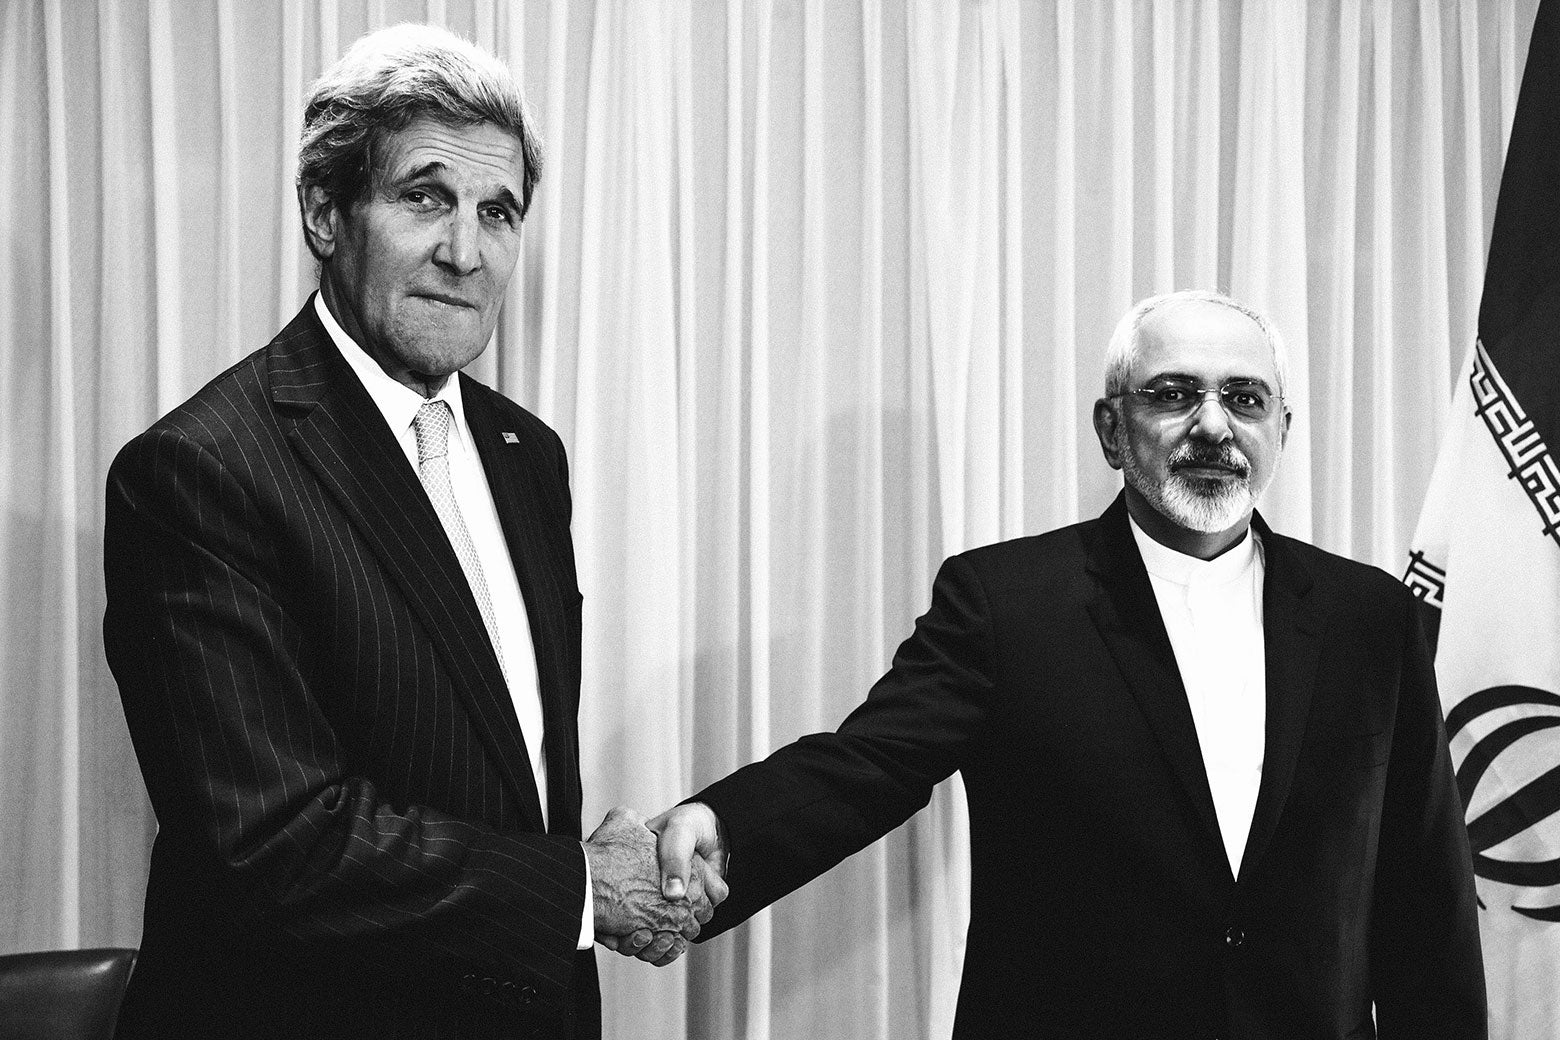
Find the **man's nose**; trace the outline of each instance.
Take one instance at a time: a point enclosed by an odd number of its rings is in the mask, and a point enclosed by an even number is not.
[[[480,232],[476,213],[467,214],[456,208],[444,222],[441,237],[434,254],[434,263],[458,275],[467,275],[479,269],[482,263],[481,254]]]
[[[1215,391],[1208,391],[1201,394],[1193,412],[1193,424],[1190,432],[1193,436],[1215,443],[1219,443],[1232,437],[1231,424],[1219,393]]]

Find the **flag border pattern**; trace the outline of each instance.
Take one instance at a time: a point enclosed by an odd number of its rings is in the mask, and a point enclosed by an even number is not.
[[[1413,593],[1428,605],[1438,610],[1442,608],[1446,579],[1446,571],[1430,562],[1422,550],[1413,550],[1410,554],[1410,561],[1403,580]]]
[[[1476,414],[1482,418],[1510,467],[1508,477],[1517,480],[1526,492],[1543,522],[1542,533],[1560,546],[1560,467],[1539,433],[1503,380],[1481,341],[1476,341],[1470,384],[1474,397]]]

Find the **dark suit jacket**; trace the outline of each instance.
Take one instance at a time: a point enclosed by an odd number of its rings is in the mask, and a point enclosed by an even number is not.
[[[493,391],[461,375],[464,409],[493,493],[530,618],[547,734],[551,834],[545,831],[521,731],[484,623],[435,511],[384,419],[319,322],[311,301],[272,343],[240,362],[125,447],[108,473],[106,648],[159,825],[147,893],[143,945],[121,1018],[121,1037],[598,1036],[599,1010],[593,954],[576,952],[584,887],[576,715],[579,689],[580,607],[569,528],[571,507],[563,445],[544,423]]]
[[[967,787],[972,849],[971,916],[955,1035],[966,1038],[1361,1038],[1373,1036],[1372,1001],[1382,1038],[1484,1038],[1484,988],[1470,856],[1443,730],[1433,672],[1411,594],[1386,574],[1273,533],[1256,519],[1266,552],[1264,607],[1267,713],[1263,776],[1239,879],[1230,875],[1188,702],[1147,575],[1119,498],[1102,519],[953,556],[939,572],[930,607],[884,677],[835,734],[808,736],[694,796],[715,808],[731,840],[730,896],[700,939],[730,927],[891,830],[926,803],[934,785],[958,769]]]

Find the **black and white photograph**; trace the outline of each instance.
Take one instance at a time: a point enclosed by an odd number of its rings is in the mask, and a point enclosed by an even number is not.
[[[0,1038],[41,1040],[1560,1040],[1560,0],[0,0]]]

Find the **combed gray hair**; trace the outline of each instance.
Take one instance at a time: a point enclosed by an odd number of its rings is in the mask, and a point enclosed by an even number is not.
[[[1184,290],[1145,298],[1133,306],[1117,323],[1105,355],[1105,392],[1107,397],[1129,392],[1128,379],[1137,350],[1139,329],[1150,314],[1166,306],[1192,302],[1206,302],[1230,308],[1250,318],[1260,329],[1272,350],[1277,382],[1276,392],[1283,396],[1287,383],[1287,356],[1282,338],[1275,327],[1264,315],[1224,294],[1207,290]]]
[[[522,144],[523,172],[521,215],[528,209],[542,164],[541,152],[520,86],[506,65],[474,44],[442,28],[405,22],[360,37],[313,85],[305,108],[297,176],[301,201],[304,189],[318,185],[335,204],[345,207],[361,198],[371,185],[374,148],[418,117],[428,117],[456,127],[488,122],[515,135]]]

